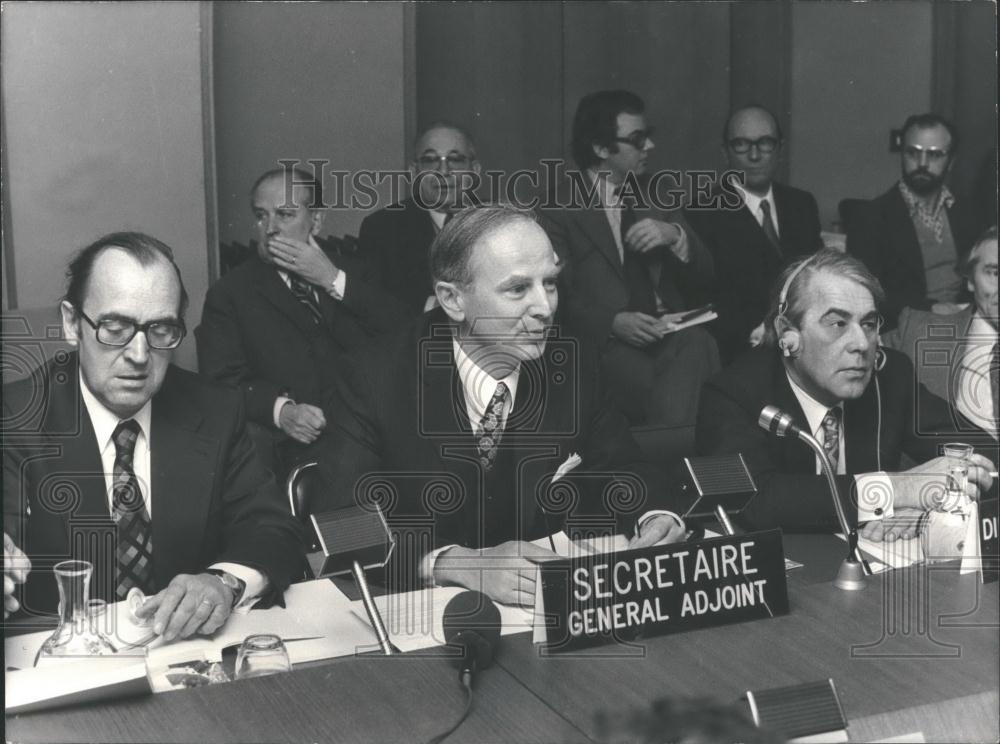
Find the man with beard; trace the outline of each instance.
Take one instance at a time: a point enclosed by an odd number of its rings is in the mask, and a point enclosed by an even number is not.
[[[887,295],[886,321],[893,326],[900,311],[907,306],[925,310],[954,311],[961,289],[961,283],[953,270],[957,257],[968,251],[976,232],[967,210],[957,202],[944,183],[953,166],[959,135],[951,122],[936,114],[928,113],[909,117],[902,127],[901,180],[884,194],[863,206],[848,228],[847,250],[862,259],[882,283]]]

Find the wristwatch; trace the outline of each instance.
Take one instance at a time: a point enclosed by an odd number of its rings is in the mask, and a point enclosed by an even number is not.
[[[232,592],[232,607],[235,607],[245,591],[246,583],[241,579],[227,572],[220,569],[213,569],[209,568],[204,572],[208,574],[217,577],[223,584],[227,588]]]

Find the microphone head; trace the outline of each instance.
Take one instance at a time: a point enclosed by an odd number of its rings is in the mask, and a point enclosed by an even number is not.
[[[759,426],[765,430],[780,437],[788,436],[794,425],[791,416],[772,405],[767,405],[761,411],[758,420]]]
[[[446,644],[462,649],[462,655],[454,658],[460,668],[474,665],[476,669],[482,669],[491,665],[500,638],[501,624],[500,612],[491,599],[477,591],[464,591],[451,599],[445,607],[443,618],[444,635]]]

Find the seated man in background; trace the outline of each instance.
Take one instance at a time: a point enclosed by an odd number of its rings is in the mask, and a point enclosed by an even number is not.
[[[553,556],[551,551],[526,542],[559,532],[627,533],[632,548],[684,537],[683,523],[671,514],[649,510],[668,502],[664,474],[643,462],[623,416],[606,402],[592,350],[560,335],[550,326],[557,307],[559,263],[547,237],[531,214],[500,205],[466,209],[445,226],[431,247],[431,270],[440,307],[417,320],[406,332],[344,358],[333,407],[340,412],[315,448],[327,481],[330,503],[313,506],[318,510],[373,499],[380,502],[399,541],[386,578],[391,588],[404,589],[428,583],[473,587],[504,603],[531,605],[534,599],[535,560]]]
[[[213,380],[242,390],[249,420],[256,425],[258,448],[279,479],[300,460],[303,451],[327,427],[327,413],[321,408],[324,382],[342,352],[362,345],[379,333],[393,330],[405,315],[400,303],[369,281],[360,263],[347,256],[333,257],[315,241],[324,219],[321,184],[303,171],[278,169],[263,173],[251,190],[251,204],[256,226],[257,254],[215,282],[206,295],[201,324],[196,330],[200,371]]]
[[[304,566],[300,532],[270,474],[259,463],[245,425],[241,396],[170,364],[172,352],[185,336],[183,317],[188,298],[169,246],[138,232],[107,235],[83,250],[70,264],[67,293],[60,307],[65,338],[78,351],[40,367],[28,378],[5,387],[3,414],[3,489],[5,545],[5,614],[21,605],[29,613],[54,612],[59,598],[51,567],[60,560],[85,560],[94,564],[89,596],[110,601],[123,600],[134,586],[151,596],[141,613],[154,617],[153,630],[167,639],[212,633],[221,626],[237,603],[256,596],[276,600]],[[14,583],[25,581],[19,600],[14,597]]]
[[[676,331],[669,325],[708,297],[713,279],[712,257],[686,225],[681,212],[665,213],[654,210],[638,179],[646,172],[648,153],[655,147],[645,121],[643,100],[631,92],[619,90],[594,92],[580,100],[573,122],[572,145],[575,160],[590,191],[574,190],[571,206],[546,211],[543,224],[558,255],[565,264],[566,320],[575,329],[602,346],[602,367],[613,395],[632,423],[683,426],[693,424],[702,382],[719,370],[718,350],[712,336],[701,326]]]
[[[886,294],[886,321],[893,328],[902,309],[907,306],[927,310],[935,306],[942,312],[952,312],[962,288],[953,271],[957,258],[967,252],[975,236],[974,217],[951,193],[945,183],[954,163],[959,142],[956,128],[943,117],[929,113],[909,117],[903,125],[900,161],[901,177],[887,192],[861,207],[848,226],[847,251],[861,258],[884,287]]]
[[[885,345],[905,353],[916,368],[917,380],[934,394],[951,402],[961,431],[974,435],[983,433],[997,440],[1000,397],[998,393],[998,278],[998,250],[997,229],[994,225],[978,239],[968,254],[959,261],[958,272],[965,280],[973,301],[966,309],[948,316],[906,307],[900,315],[898,328],[882,337]]]
[[[779,527],[791,531],[840,531],[818,458],[804,442],[770,435],[757,424],[761,410],[770,404],[789,414],[797,425],[817,438],[834,464],[840,495],[849,519],[878,521],[905,509],[927,511],[953,507],[942,499],[948,460],[937,456],[937,444],[956,438],[946,402],[928,393],[919,398],[927,410],[919,413],[924,430],[918,431],[915,421],[913,368],[906,357],[892,350],[878,350],[879,307],[885,297],[877,280],[858,259],[828,248],[785,268],[773,290],[764,345],[745,354],[704,387],[696,434],[698,453],[705,455],[742,453],[759,489],[742,517],[753,528]],[[968,495],[974,499],[991,487],[993,463],[977,452],[969,465]],[[903,453],[921,464],[899,473]],[[889,537],[908,528],[900,524],[885,532]],[[852,496],[857,508],[848,507]]]
[[[481,168],[476,156],[475,144],[469,134],[456,125],[439,122],[431,125],[420,134],[414,144],[414,159],[410,166],[410,174],[414,188],[413,195],[401,203],[381,209],[366,217],[362,223],[359,238],[362,257],[374,267],[376,278],[383,288],[405,306],[409,315],[415,316],[433,307],[436,301],[430,274],[428,257],[430,244],[445,222],[474,199],[472,191]]]
[[[724,364],[761,341],[769,290],[783,266],[796,257],[812,253],[822,247],[820,221],[816,200],[811,193],[775,181],[785,141],[779,124],[771,112],[760,106],[753,105],[734,110],[724,124],[722,146],[730,171],[743,174],[743,179],[733,178],[712,193],[712,208],[703,209],[692,206],[684,214],[714,257],[716,280],[714,300],[719,317],[712,326]],[[738,204],[729,204],[733,191],[738,198]]]

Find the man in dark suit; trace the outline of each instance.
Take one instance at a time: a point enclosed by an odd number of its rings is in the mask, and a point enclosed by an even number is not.
[[[401,203],[381,209],[365,218],[361,225],[359,239],[362,257],[374,266],[376,278],[383,288],[405,305],[409,314],[415,316],[433,307],[436,301],[430,276],[428,255],[430,244],[447,219],[462,208],[474,202],[472,190],[481,168],[473,140],[462,128],[449,123],[439,122],[431,125],[419,135],[414,145],[414,159],[409,169],[413,187],[413,195]]]
[[[691,208],[684,210],[689,222],[711,252],[715,260],[716,280],[714,300],[720,318],[712,325],[725,364],[761,340],[763,332],[762,322],[767,310],[768,290],[783,266],[797,256],[812,253],[822,247],[817,202],[810,193],[775,181],[774,177],[780,163],[784,139],[778,122],[769,111],[759,106],[748,106],[732,112],[723,129],[723,147],[730,171],[743,174],[743,179],[729,178],[713,193],[709,208]]]
[[[994,226],[977,240],[971,251],[959,261],[958,272],[965,280],[973,300],[968,307],[956,313],[945,315],[907,308],[902,311],[897,329],[882,337],[885,345],[905,353],[915,366],[918,381],[932,393],[952,403],[960,429],[972,435],[984,433],[996,439],[1000,421],[998,385],[998,347],[997,230]]]
[[[33,564],[20,600],[29,613],[53,612],[58,598],[51,565],[60,560],[85,560],[93,563],[91,597],[121,601],[134,586],[151,595],[141,613],[153,618],[153,629],[167,639],[217,630],[238,602],[254,597],[278,598],[303,565],[301,535],[270,474],[260,467],[247,433],[240,396],[169,364],[172,353],[185,334],[183,316],[187,298],[169,246],[141,233],[110,234],[83,250],[70,266],[68,291],[61,307],[64,335],[78,351],[60,357],[4,390],[3,472],[5,541],[23,551]],[[8,572],[5,548],[5,601],[9,595],[7,579],[25,576]]]
[[[847,227],[847,250],[862,259],[884,286],[887,296],[886,314],[888,323],[894,326],[903,307],[950,312],[959,298],[961,285],[953,271],[957,258],[967,252],[975,236],[974,219],[964,205],[956,201],[945,183],[953,165],[958,143],[958,133],[949,121],[935,114],[909,116],[902,128],[901,179],[883,195],[861,206]]]
[[[583,180],[574,192],[571,206],[546,211],[543,223],[557,253],[565,263],[566,319],[577,330],[602,344],[602,364],[612,393],[633,424],[692,425],[701,384],[719,368],[718,351],[710,334],[700,327],[677,330],[675,326],[685,312],[705,301],[713,279],[712,258],[679,214],[652,209],[653,196],[644,192],[639,179],[645,173],[648,154],[654,147],[644,116],[644,101],[629,91],[599,91],[581,99],[573,121],[573,152]]]
[[[534,598],[534,562],[552,552],[525,542],[566,529],[568,533],[626,532],[633,548],[683,537],[683,525],[674,515],[650,510],[667,502],[663,474],[644,463],[623,417],[607,404],[590,351],[571,340],[553,336],[550,325],[557,306],[558,260],[545,233],[529,214],[506,207],[478,207],[463,211],[443,229],[432,245],[431,270],[440,307],[418,320],[408,331],[348,357],[342,366],[335,407],[342,412],[317,444],[331,500],[380,501],[398,538],[398,548],[388,569],[388,584],[400,589],[427,582],[474,587],[503,602],[531,605]]]
[[[698,452],[705,455],[742,453],[755,479],[759,491],[742,518],[755,529],[778,526],[793,531],[839,531],[833,506],[814,451],[794,438],[779,438],[766,433],[757,423],[762,408],[772,404],[792,416],[795,424],[816,437],[834,465],[841,498],[849,520],[877,522],[916,511],[940,511],[955,505],[934,496],[943,494],[948,461],[937,455],[938,435],[952,430],[946,403],[928,394],[922,396],[929,430],[917,432],[914,422],[913,370],[905,356],[889,350],[878,363],[879,305],[885,297],[878,282],[858,259],[827,248],[786,268],[773,291],[764,345],[747,353],[705,386],[696,432]],[[968,493],[973,498],[991,486],[992,462],[976,453],[969,467]],[[906,536],[915,519],[888,526],[885,534]],[[903,453],[921,464],[899,473]]]
[[[243,391],[248,418],[256,427],[258,445],[266,458],[273,451],[275,471],[279,478],[299,460],[304,449],[326,428],[328,413],[322,410],[324,380],[343,352],[366,343],[376,334],[394,330],[405,315],[402,305],[372,282],[361,261],[331,256],[315,240],[324,220],[321,184],[302,171],[279,169],[262,174],[250,192],[257,233],[257,254],[216,282],[206,294],[201,324],[196,330],[200,371],[211,379]]]

